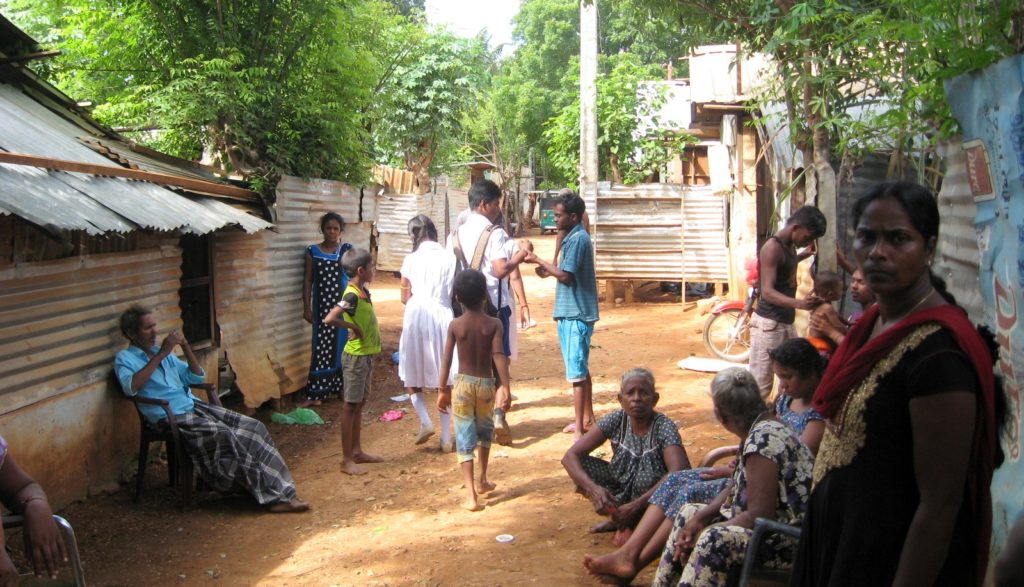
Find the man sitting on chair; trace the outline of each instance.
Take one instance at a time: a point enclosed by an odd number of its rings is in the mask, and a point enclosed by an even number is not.
[[[295,482],[263,423],[257,420],[218,406],[199,401],[189,390],[189,386],[203,381],[205,374],[183,333],[172,330],[158,347],[156,321],[151,310],[140,306],[132,306],[120,316],[120,329],[131,344],[118,353],[115,360],[115,374],[125,394],[168,401],[177,421],[185,449],[205,483],[215,490],[226,492],[239,487],[249,491],[260,504],[269,506],[271,513],[308,511],[310,505],[297,498]],[[166,416],[161,406],[140,404],[139,408],[151,424],[157,425]],[[187,363],[171,353],[177,345],[184,353]]]

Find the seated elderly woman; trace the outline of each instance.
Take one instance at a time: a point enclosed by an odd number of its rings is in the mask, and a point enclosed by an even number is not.
[[[583,561],[589,572],[606,582],[628,582],[662,552],[673,526],[672,522],[682,507],[689,503],[708,503],[728,487],[734,474],[737,461],[728,466],[698,468],[668,474],[656,489],[650,500],[650,505],[628,540],[617,550],[601,556],[586,555]],[[810,400],[821,379],[824,364],[817,350],[805,338],[788,339],[769,353],[772,368],[779,380],[779,394],[775,404],[776,413],[780,420],[796,433],[813,454],[820,443],[824,429],[822,417],[810,407]]]
[[[756,517],[761,517],[795,525],[802,520],[808,501],[814,456],[788,427],[776,418],[763,402],[756,382],[748,371],[741,368],[730,368],[719,373],[712,382],[712,398],[716,417],[724,428],[741,439],[739,457],[732,484],[708,504],[687,504],[678,514],[655,577],[654,586],[725,586],[729,571],[740,568]],[[783,566],[792,559],[793,543],[773,543],[763,562],[768,566]]]
[[[25,554],[30,557],[36,576],[46,575],[56,579],[59,563],[68,561],[65,546],[55,522],[46,495],[38,483],[25,473],[9,454],[6,442],[0,436],[0,499],[9,510],[24,517]],[[0,531],[0,585],[15,585],[19,583],[18,572],[6,550],[4,536]]]
[[[621,409],[604,417],[567,451],[561,462],[579,490],[590,499],[597,513],[610,516],[609,520],[594,527],[591,531],[600,532],[631,528],[641,516],[654,489],[667,473],[689,468],[689,462],[676,426],[671,419],[655,410],[659,397],[652,372],[643,368],[633,368],[622,376],[618,398]],[[610,463],[588,455],[602,444],[610,439],[613,453]]]

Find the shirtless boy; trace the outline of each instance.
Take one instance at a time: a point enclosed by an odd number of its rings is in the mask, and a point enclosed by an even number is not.
[[[455,298],[464,306],[464,313],[450,323],[441,368],[437,404],[440,411],[447,412],[450,405],[454,411],[456,450],[467,490],[467,499],[461,504],[466,510],[475,511],[483,509],[477,494],[491,492],[496,486],[486,478],[490,446],[494,435],[493,413],[496,387],[493,368],[496,367],[500,385],[510,393],[508,360],[504,352],[502,322],[485,314],[486,279],[482,273],[473,269],[465,269],[456,276],[454,284]],[[459,371],[455,378],[454,393],[449,389],[448,382],[455,348],[458,347]],[[478,449],[481,469],[479,483],[474,484],[474,449]],[[510,402],[508,394],[498,402],[498,407],[507,409]]]

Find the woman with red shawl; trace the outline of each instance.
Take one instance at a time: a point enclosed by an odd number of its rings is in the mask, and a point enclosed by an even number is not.
[[[812,404],[829,421],[814,467],[814,484],[791,584],[806,586],[981,585],[986,571],[991,527],[990,483],[998,449],[992,352],[930,268],[938,239],[939,217],[935,198],[923,186],[895,181],[879,185],[855,203],[853,210],[855,233],[854,254],[877,301],[849,333],[833,356]]]

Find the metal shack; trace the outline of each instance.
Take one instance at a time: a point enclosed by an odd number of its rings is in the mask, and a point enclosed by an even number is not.
[[[758,56],[745,56],[737,66],[736,45],[700,47],[689,58],[691,79],[651,82],[647,85],[664,90],[667,99],[654,118],[660,130],[668,130],[697,139],[685,148],[683,155],[670,162],[661,182],[631,186],[600,183],[587,185],[583,193],[593,228],[598,278],[614,280],[653,280],[728,283],[731,297],[745,296],[744,261],[757,255],[757,234],[764,234],[776,191],[772,183],[775,137],[763,137],[751,122],[756,113],[750,107],[751,92],[767,65]]]
[[[259,270],[266,258],[253,235],[270,229],[269,213],[259,195],[216,176],[211,170],[130,144],[93,122],[72,100],[19,65],[25,57],[38,51],[37,43],[0,16],[0,230],[0,429],[21,463],[44,485],[57,507],[119,481],[123,463],[133,457],[138,429],[131,404],[119,399],[110,382],[113,356],[126,345],[115,323],[121,311],[134,302],[154,308],[162,331],[181,327],[197,349],[210,379],[215,381],[222,352],[258,353],[272,343],[261,334],[251,335],[252,297],[272,284]]]

